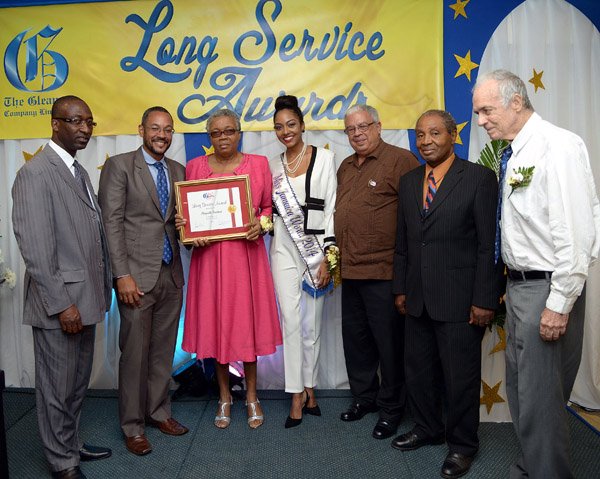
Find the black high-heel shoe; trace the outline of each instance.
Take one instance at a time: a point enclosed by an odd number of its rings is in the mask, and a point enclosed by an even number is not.
[[[309,407],[305,405],[303,408],[303,413],[305,413],[314,416],[319,416],[323,415],[321,413],[320,407],[317,405],[313,407]]]
[[[302,423],[302,418],[296,419],[289,416],[286,419],[284,428],[285,427],[286,429],[291,428],[298,426]]]
[[[290,416],[286,417],[285,426],[286,429],[291,428],[298,426],[302,423],[302,418],[297,419],[293,418]],[[309,396],[305,389],[304,392],[306,395],[304,403],[302,407],[302,411],[304,411],[306,407],[306,403],[308,402]]]
[[[304,405],[303,409],[303,413],[305,413],[314,416],[321,416],[321,411],[318,405],[314,406],[315,407],[310,407],[307,405],[310,398],[310,396],[306,390],[304,391],[307,392],[307,400]]]

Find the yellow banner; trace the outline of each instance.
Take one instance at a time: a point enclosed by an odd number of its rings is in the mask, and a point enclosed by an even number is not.
[[[384,129],[412,129],[418,115],[426,109],[444,107],[443,89],[442,0],[381,0],[359,1],[337,0],[239,0],[217,1],[171,0],[133,1],[0,9],[0,49],[4,56],[0,88],[2,95],[0,139],[48,137],[51,105],[57,97],[73,93],[88,102],[98,124],[95,135],[135,134],[144,109],[161,104],[173,114],[177,132],[204,132],[206,117],[219,108],[230,108],[240,113],[244,130],[271,130],[275,98],[282,93],[298,95],[308,129],[343,129],[343,114],[353,103],[369,103],[379,110]]]

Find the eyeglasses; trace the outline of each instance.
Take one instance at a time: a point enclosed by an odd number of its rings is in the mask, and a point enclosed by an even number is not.
[[[163,132],[167,135],[172,135],[175,131],[172,127],[168,127],[162,128],[156,125],[153,125],[147,128],[152,132],[152,133],[157,134],[161,132],[162,131]]]
[[[212,139],[213,138],[218,138],[224,135],[228,137],[233,136],[233,135],[240,130],[238,130],[231,128],[223,130],[214,130],[210,132],[209,133]]]
[[[356,132],[363,133],[367,131],[371,125],[372,125],[376,122],[369,122],[371,123],[366,123],[357,125],[356,127],[352,126],[353,127],[348,127],[343,130],[346,135],[350,136],[354,134]]]
[[[64,121],[66,123],[72,124],[77,127],[80,127],[84,125],[84,124],[89,127],[92,128],[97,126],[97,123],[92,120],[94,119],[85,119],[85,120],[81,118],[69,118],[53,117],[53,119]]]

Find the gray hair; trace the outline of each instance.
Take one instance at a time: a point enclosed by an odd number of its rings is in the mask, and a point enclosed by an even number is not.
[[[525,109],[533,111],[533,107],[528,96],[525,84],[522,79],[515,74],[507,70],[499,69],[478,76],[477,80],[473,88],[473,92],[486,81],[490,80],[494,80],[497,82],[499,91],[502,101],[504,107],[508,107],[514,96],[516,94],[520,95],[523,101],[523,106]]]
[[[210,128],[213,121],[218,118],[222,117],[226,117],[233,118],[235,122],[237,131],[241,131],[241,124],[239,115],[235,112],[229,109],[221,109],[211,114],[208,118],[206,124],[206,131],[210,133]]]
[[[380,121],[378,111],[373,107],[369,105],[363,104],[356,104],[347,109],[345,113],[344,118],[345,119],[350,115],[356,113],[360,111],[365,112],[370,115],[373,121],[377,123]]]
[[[448,112],[444,110],[431,109],[427,111],[420,115],[419,119],[417,121],[417,125],[421,119],[427,116],[439,116],[442,120],[447,131],[450,134],[457,131],[457,125],[455,120],[452,115]]]

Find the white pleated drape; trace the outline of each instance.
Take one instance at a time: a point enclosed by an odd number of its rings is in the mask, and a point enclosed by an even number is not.
[[[600,34],[593,24],[578,10],[564,0],[527,0],[512,11],[497,28],[485,50],[478,71],[482,73],[501,68],[512,71],[521,77],[526,83],[531,101],[536,111],[546,120],[574,132],[583,138],[587,146],[597,189],[600,181],[600,140],[597,123],[600,106],[600,95],[598,91],[598,80],[600,76]],[[587,283],[586,304],[586,317],[583,356],[578,376],[570,399],[583,406],[600,410],[600,268],[597,264],[590,269]],[[491,351],[499,338],[488,335],[484,341],[483,368],[483,379],[492,387],[502,380],[499,392],[505,399],[504,376],[504,354],[486,354],[485,350]],[[477,127],[477,118],[473,115],[471,125],[470,148],[469,158],[477,158],[482,148],[489,139],[482,128]],[[489,420],[496,421],[511,420],[506,403],[494,404]],[[545,88],[536,88],[528,80],[533,77],[533,68],[538,73],[543,71],[542,82]]]

